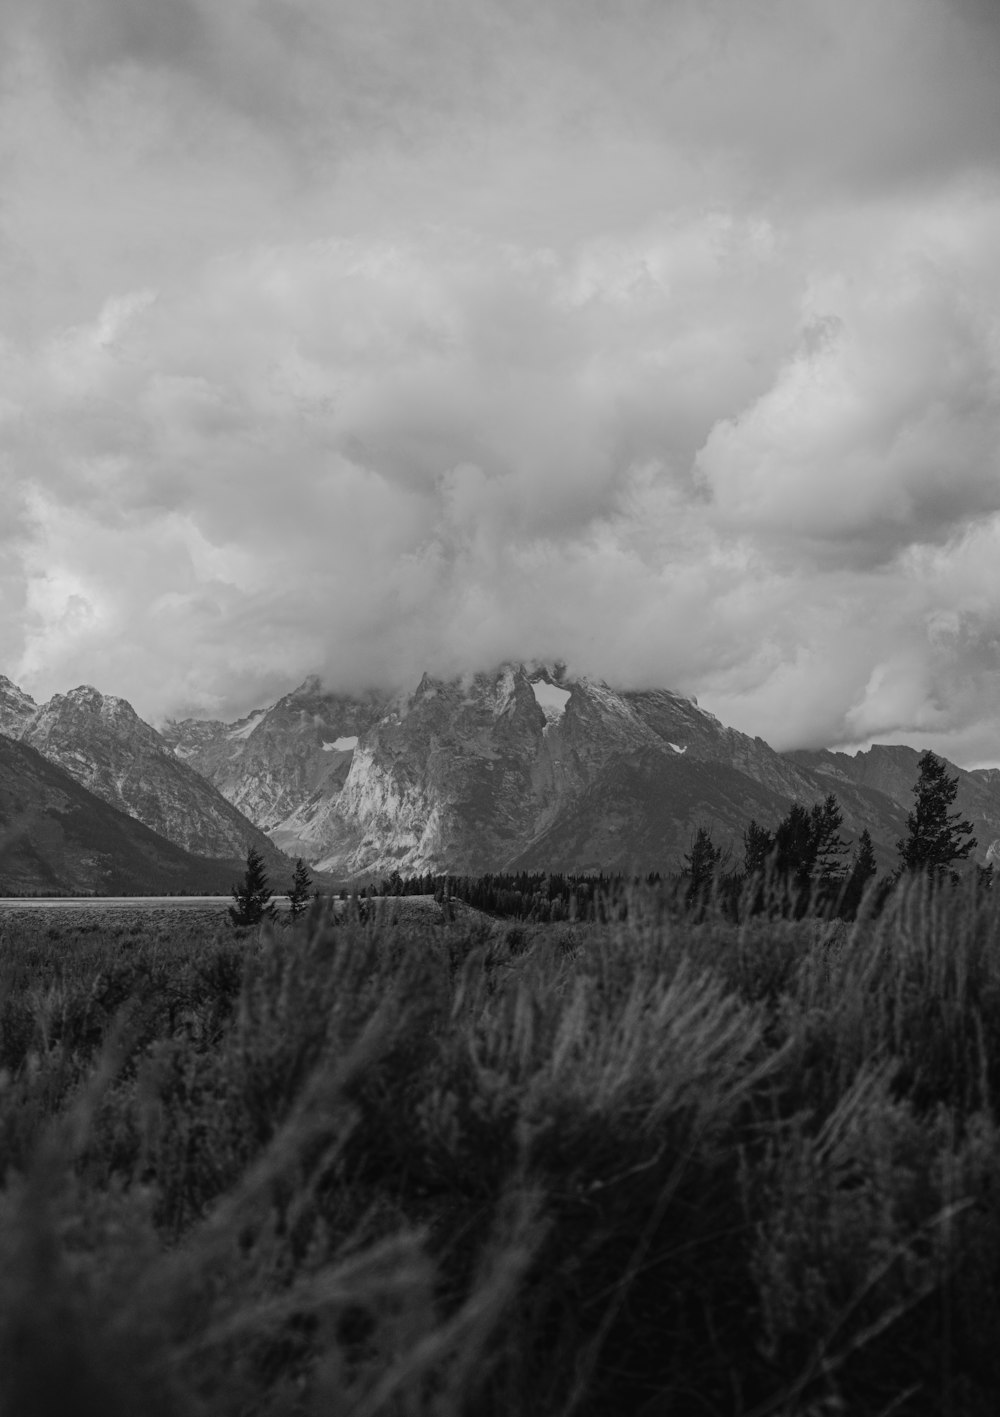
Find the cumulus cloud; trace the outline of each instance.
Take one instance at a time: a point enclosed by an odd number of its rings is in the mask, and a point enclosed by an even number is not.
[[[424,669],[453,673],[510,658],[555,658],[623,684],[671,684],[778,746],[918,738],[966,762],[1000,760],[996,672],[1000,595],[992,586],[1000,519],[1000,191],[994,140],[1000,113],[997,16],[977,0],[799,0],[527,5],[517,0],[234,3],[81,0],[70,18],[54,0],[5,7],[0,298],[0,667],[39,696],[87,680],[127,696],[152,720],[176,712],[241,713],[319,668],[336,688],[405,683]]]
[[[804,293],[800,339],[760,399],[714,426],[696,461],[723,517],[733,526],[751,527],[787,542],[794,538],[809,556],[854,554],[860,561],[881,561],[916,541],[944,541],[965,525],[1000,509],[1000,363],[997,356],[997,273],[991,261],[968,263],[940,228],[940,213],[909,207],[904,231],[884,238],[874,261],[856,254]],[[969,226],[981,225],[980,239],[995,241],[1000,210],[992,201],[983,211],[974,200],[966,202],[963,236],[968,243]]]

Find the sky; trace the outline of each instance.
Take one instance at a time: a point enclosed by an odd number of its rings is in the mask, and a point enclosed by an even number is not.
[[[4,0],[0,27],[0,670],[40,700],[84,682],[128,698],[144,717],[237,717],[318,672],[333,690],[396,687],[516,660],[551,660],[623,687],[669,686],[778,748],[912,742],[967,766],[1000,762],[1000,6],[988,0],[324,0]]]

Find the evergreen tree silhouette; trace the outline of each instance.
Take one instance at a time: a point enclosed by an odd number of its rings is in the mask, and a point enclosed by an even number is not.
[[[704,903],[708,897],[722,858],[722,850],[714,845],[710,834],[706,828],[699,826],[690,852],[684,858],[690,879],[686,894],[686,904],[690,907],[698,903]]]
[[[845,860],[849,847],[840,834],[843,826],[843,815],[835,794],[830,793],[823,802],[812,807],[811,815],[814,834],[813,857],[813,872],[817,885],[827,894],[835,891],[843,885],[847,873]]]
[[[298,857],[293,875],[292,888],[288,895],[291,917],[293,921],[298,919],[307,909],[311,893],[312,881],[308,869],[302,859]]]
[[[831,794],[810,809],[793,802],[787,815],[775,828],[775,874],[786,894],[786,907],[801,915],[811,908],[826,911],[837,901],[845,885],[847,844],[840,834],[843,823],[843,816],[835,794]]]
[[[810,901],[816,846],[816,823],[810,810],[798,803],[793,803],[788,813],[775,829],[775,874],[784,896],[783,910],[798,916],[805,914]]]
[[[945,763],[928,750],[919,760],[919,778],[912,791],[916,799],[915,808],[907,817],[907,835],[897,842],[902,871],[908,873],[926,873],[939,882],[947,875],[956,884],[959,876],[952,868],[954,862],[966,860],[978,843],[972,832],[972,823],[962,818],[960,812],[950,812],[958,790],[958,777],[948,777]]]
[[[877,864],[869,831],[866,827],[861,833],[849,876],[843,894],[840,913],[844,918],[852,920],[856,917],[868,882],[874,878],[877,873]]]
[[[235,905],[229,908],[229,914],[234,926],[246,926],[257,924],[265,919],[272,920],[275,914],[275,908],[271,899],[272,893],[269,887],[263,859],[258,850],[252,846],[248,850],[246,860],[246,871],[240,886],[233,885],[232,890]]]
[[[743,833],[744,851],[743,872],[748,877],[763,875],[775,845],[774,838],[770,831],[760,826],[753,818]]]

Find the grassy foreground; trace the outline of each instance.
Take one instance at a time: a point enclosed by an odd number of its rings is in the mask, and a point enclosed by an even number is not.
[[[918,887],[858,924],[672,922],[653,899],[636,898],[622,926],[564,925],[513,931],[483,922],[339,924],[316,912],[304,925],[237,937],[206,919],[66,930],[55,917],[0,919],[0,1414],[144,1414],[554,1417],[558,1414],[995,1414],[1000,1397],[1000,893],[930,899]]]

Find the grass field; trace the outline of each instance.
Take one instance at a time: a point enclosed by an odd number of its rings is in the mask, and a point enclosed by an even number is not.
[[[0,1414],[33,1414],[397,1414],[401,1417],[712,1414],[994,1414],[1000,1405],[1000,906],[991,894],[929,897],[917,887],[860,923],[676,921],[652,898],[634,897],[626,924],[510,928],[470,913],[443,925],[433,911],[380,912],[367,924],[314,912],[304,924],[237,934],[216,909],[106,915],[10,911],[0,921]]]

